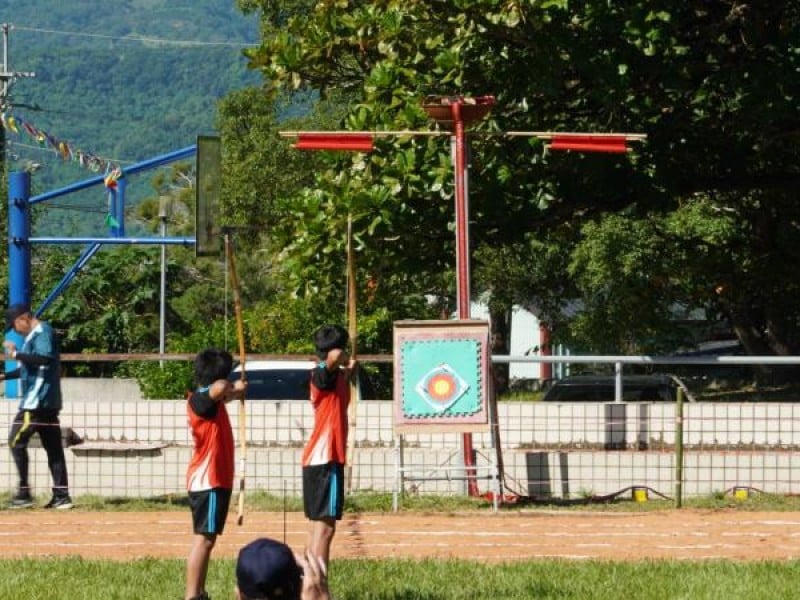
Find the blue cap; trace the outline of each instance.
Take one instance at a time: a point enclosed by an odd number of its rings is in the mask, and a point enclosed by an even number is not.
[[[296,561],[293,553],[287,545],[268,538],[259,538],[240,549],[236,566],[237,585],[241,593],[251,599],[267,599],[300,600],[302,570]]]

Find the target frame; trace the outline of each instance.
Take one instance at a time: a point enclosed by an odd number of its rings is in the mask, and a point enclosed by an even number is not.
[[[433,432],[479,432],[489,430],[488,406],[489,356],[489,323],[483,320],[463,319],[462,320],[398,321],[394,325],[394,430],[399,433],[423,430]]]

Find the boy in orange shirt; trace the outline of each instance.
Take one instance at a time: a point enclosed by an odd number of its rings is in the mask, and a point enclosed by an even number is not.
[[[231,354],[224,350],[206,349],[199,353],[194,361],[196,389],[188,395],[187,414],[194,441],[193,455],[188,466],[186,478],[190,504],[193,518],[194,542],[187,561],[185,600],[208,600],[205,585],[210,557],[217,537],[224,529],[233,488],[234,474],[234,439],[225,403],[241,397],[247,387],[244,381],[229,382],[228,377],[232,371],[233,361]]]
[[[340,326],[326,325],[315,331],[313,338],[319,362],[310,374],[310,397],[314,410],[314,427],[303,454],[302,461],[304,510],[306,517],[313,522],[307,549],[327,565],[329,561],[331,543],[335,533],[336,521],[342,518],[344,495],[344,474],[348,429],[348,418],[347,411],[350,400],[349,379],[355,376],[356,362],[344,351],[349,339],[347,331]]]

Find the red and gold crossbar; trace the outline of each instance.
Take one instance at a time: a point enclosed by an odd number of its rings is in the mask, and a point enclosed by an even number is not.
[[[510,131],[505,133],[479,132],[470,135],[513,137],[536,137],[547,142],[545,147],[551,150],[569,150],[581,152],[622,153],[630,151],[629,143],[645,141],[646,134],[619,133],[591,133],[532,131]],[[370,152],[374,149],[374,141],[376,137],[451,136],[452,132],[437,130],[403,131],[377,131],[373,132],[355,131],[309,131],[305,132],[293,131],[280,132],[280,137],[295,138],[294,148],[302,150],[332,150]]]
[[[623,153],[630,151],[629,143],[643,141],[647,138],[645,134],[614,133],[584,133],[562,132],[536,132],[512,131],[505,134],[510,137],[535,137],[548,141],[545,147],[551,150],[570,150],[582,152]]]
[[[352,151],[369,152],[373,150],[373,144],[374,136],[368,133],[356,132],[346,134],[339,132],[322,133],[314,132],[298,133],[294,148],[301,150],[333,150]]]

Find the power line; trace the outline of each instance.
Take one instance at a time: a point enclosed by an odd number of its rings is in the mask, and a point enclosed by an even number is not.
[[[53,209],[63,210],[77,212],[85,213],[104,214],[108,214],[108,209],[104,208],[99,208],[83,207],[75,205],[68,205],[56,203],[48,202],[47,205],[48,210]]]
[[[188,40],[173,40],[160,38],[137,36],[115,36],[104,34],[80,32],[38,28],[15,25],[12,27],[17,30],[41,33],[105,39],[126,42],[143,42],[186,47],[224,46],[245,48],[258,45],[258,42],[227,42],[223,41],[219,42]]]

